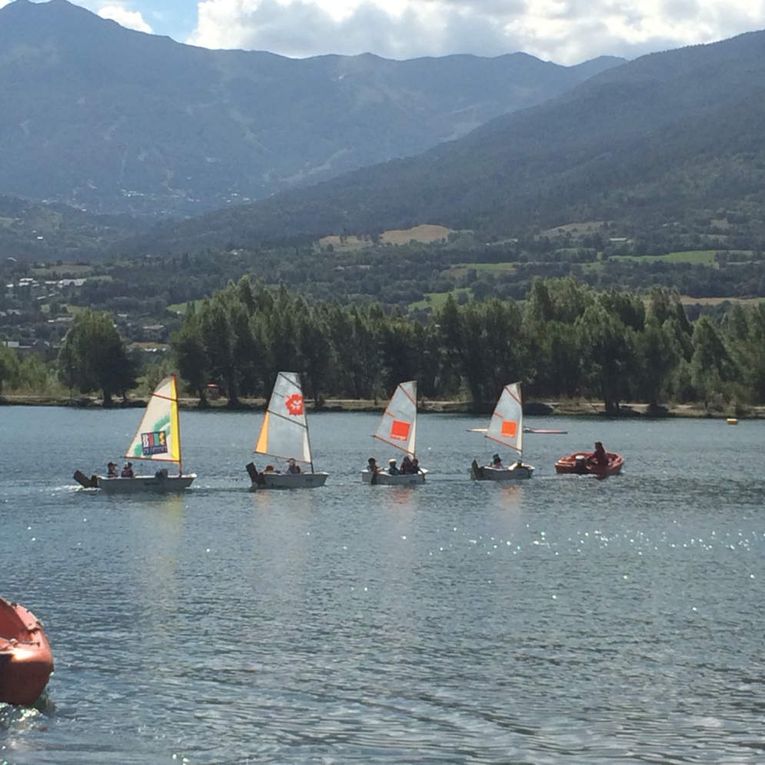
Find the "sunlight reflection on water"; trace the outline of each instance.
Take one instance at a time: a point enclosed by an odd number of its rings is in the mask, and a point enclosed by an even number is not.
[[[545,419],[544,426],[568,428],[569,436],[527,438],[527,459],[538,468],[533,480],[515,487],[469,482],[466,469],[474,455],[485,460],[493,450],[465,428],[483,424],[469,418],[423,416],[417,432],[427,451],[428,483],[412,488],[364,486],[358,472],[369,456],[388,457],[369,440],[375,418],[367,415],[318,415],[312,421],[318,467],[331,472],[326,488],[306,492],[250,493],[244,467],[259,420],[256,415],[183,413],[187,465],[201,475],[195,488],[180,497],[118,498],[73,491],[66,480],[76,466],[90,471],[118,453],[131,433],[135,413],[6,408],[1,415],[16,443],[2,472],[0,553],[5,564],[1,595],[22,601],[45,620],[57,660],[47,706],[41,711],[0,710],[0,758],[12,763],[241,762],[626,762],[631,761],[756,763],[763,759],[762,618],[765,535],[760,521],[762,481],[757,460],[714,474],[721,450],[760,455],[765,424],[747,422],[728,430],[713,422],[613,422]],[[553,475],[554,458],[598,439],[626,455],[625,475],[605,482]],[[28,453],[47,469],[48,483],[29,473]]]

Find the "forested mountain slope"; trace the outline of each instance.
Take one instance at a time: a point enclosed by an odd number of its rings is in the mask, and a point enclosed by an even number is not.
[[[18,0],[0,9],[0,193],[81,206],[95,212],[128,212],[153,215],[190,214],[267,196],[278,190],[320,181],[358,167],[421,152],[438,143],[458,137],[497,116],[554,97],[599,72],[622,62],[618,59],[601,58],[573,67],[560,66],[519,53],[492,58],[461,56],[394,61],[372,56],[325,56],[296,60],[263,52],[213,51],[126,29],[62,0],[40,3]]]
[[[713,44],[649,55],[600,74],[551,102],[494,120],[459,140],[440,145],[422,155],[360,170],[318,186],[276,196],[258,204],[236,208],[156,231],[153,246],[169,249],[251,244],[290,238],[309,238],[332,232],[371,232],[428,222],[459,228],[475,228],[490,237],[578,220],[611,219],[635,226],[654,227],[683,220],[763,216],[765,176],[765,32],[755,32]]]

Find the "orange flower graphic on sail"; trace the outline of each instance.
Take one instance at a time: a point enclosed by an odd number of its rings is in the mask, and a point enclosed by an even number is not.
[[[303,396],[297,393],[293,393],[285,399],[285,405],[290,415],[297,416],[304,414],[304,401]]]

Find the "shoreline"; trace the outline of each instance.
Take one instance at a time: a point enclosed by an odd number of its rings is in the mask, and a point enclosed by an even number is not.
[[[710,412],[700,404],[671,404],[661,405],[658,410],[650,411],[649,405],[640,403],[626,403],[621,405],[619,414],[608,419],[660,419],[683,418],[714,419],[765,419],[765,406],[751,406],[739,415],[733,412]],[[524,415],[530,417],[586,417],[601,418],[606,417],[603,402],[582,400],[565,400],[561,401],[529,401],[524,406]],[[101,399],[94,396],[63,397],[7,394],[0,396],[0,406],[32,406],[103,410]],[[384,411],[387,402],[381,400],[349,399],[327,399],[318,407],[306,399],[306,409],[315,414],[327,412],[351,413],[355,412],[376,413]],[[185,411],[214,412],[262,412],[268,402],[264,398],[242,399],[237,406],[229,406],[224,398],[209,402],[200,408],[197,398],[180,398],[179,407]],[[492,404],[477,406],[468,401],[425,400],[419,402],[419,414],[447,414],[480,416],[490,414],[493,408]],[[124,402],[116,401],[109,409],[145,408],[148,399],[134,398]]]

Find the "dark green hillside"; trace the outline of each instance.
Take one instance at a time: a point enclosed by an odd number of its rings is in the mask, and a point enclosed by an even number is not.
[[[373,56],[327,56],[295,60],[263,52],[213,51],[179,44],[169,39],[128,30],[63,0],[40,3],[16,0],[0,11],[0,192],[40,200],[54,200],[100,212],[129,212],[155,215],[190,214],[261,198],[281,189],[314,183],[358,167],[424,151],[442,141],[457,138],[496,116],[545,101],[620,61],[603,57],[575,67],[563,67],[519,53],[490,59],[467,55],[396,62]]]
[[[334,232],[372,232],[427,222],[477,230],[489,238],[580,220],[613,220],[634,230],[652,229],[664,224],[707,225],[714,217],[760,221],[765,183],[765,33],[757,32],[718,43],[647,56],[601,74],[551,102],[495,120],[460,140],[443,144],[420,156],[361,170],[315,187],[281,195],[258,204],[229,210],[157,232],[154,245],[170,249],[231,244],[246,246],[265,241],[307,238]]]
[[[99,258],[117,241],[145,228],[146,224],[126,216],[98,216],[60,204],[38,204],[12,197],[0,195],[0,260],[11,258],[18,260],[75,260]]]

